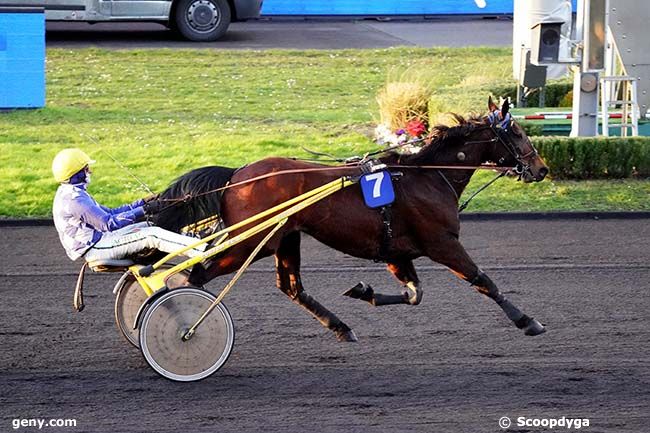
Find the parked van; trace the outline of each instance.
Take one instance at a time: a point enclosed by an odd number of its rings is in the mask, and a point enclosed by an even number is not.
[[[12,6],[44,6],[46,20],[57,21],[84,21],[93,23],[111,21],[137,21],[160,22],[177,31],[186,38],[193,41],[214,41],[224,35],[231,21],[241,21],[259,17],[263,0],[13,0],[0,3],[8,3]]]

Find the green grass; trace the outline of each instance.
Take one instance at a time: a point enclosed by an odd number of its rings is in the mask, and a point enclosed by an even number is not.
[[[539,212],[558,211],[609,211],[632,210],[650,210],[650,182],[630,179],[620,180],[560,181],[549,179],[539,183],[526,184],[507,178],[498,180],[496,185],[479,194],[470,204],[465,212],[480,211],[488,212],[507,211],[535,211]],[[482,172],[475,175],[464,195],[466,196],[495,176],[490,172]]]
[[[435,88],[436,100],[460,113],[485,110],[488,89],[511,80],[511,50],[490,48],[439,49],[397,49],[375,50],[305,51],[138,50],[126,51],[49,49],[47,53],[47,107],[41,110],[24,110],[0,114],[0,216],[48,216],[55,187],[50,170],[51,159],[63,147],[81,147],[97,160],[91,191],[102,204],[117,205],[145,194],[144,189],[110,157],[118,159],[154,190],[162,189],[177,176],[193,168],[209,164],[238,166],[270,155],[308,157],[301,146],[343,157],[377,148],[368,137],[379,115],[374,96],[390,74],[411,68],[425,75]],[[468,211],[525,210],[650,209],[648,181],[596,182],[545,182],[530,186],[504,179],[478,197]],[[492,174],[477,175],[468,192]]]

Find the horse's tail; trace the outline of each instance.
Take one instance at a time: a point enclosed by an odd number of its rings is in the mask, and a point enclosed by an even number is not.
[[[166,204],[163,210],[154,218],[153,223],[165,229],[178,232],[181,228],[221,213],[221,198],[223,191],[219,189],[224,187],[231,179],[236,169],[216,166],[208,166],[193,170],[179,177],[164,191],[160,195],[160,199]]]

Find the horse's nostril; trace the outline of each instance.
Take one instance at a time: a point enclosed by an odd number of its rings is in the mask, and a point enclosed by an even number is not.
[[[539,177],[540,179],[544,179],[548,173],[548,168],[544,167],[539,170]]]

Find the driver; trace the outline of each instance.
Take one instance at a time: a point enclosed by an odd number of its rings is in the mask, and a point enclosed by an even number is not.
[[[90,165],[96,162],[80,149],[73,148],[60,151],[55,157],[52,163],[52,170],[55,180],[60,183],[53,202],[53,218],[61,242],[69,258],[74,261],[82,257],[88,262],[113,259],[124,259],[145,249],[156,249],[169,253],[196,243],[198,239],[182,235],[151,225],[144,220],[145,216],[159,212],[164,207],[155,195],[117,208],[111,209],[98,204],[87,191],[91,176]],[[202,244],[183,253],[189,257],[195,257],[204,252],[207,244]]]

